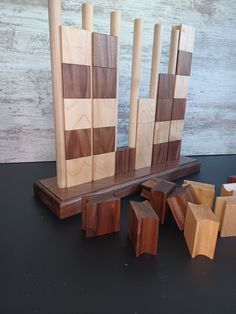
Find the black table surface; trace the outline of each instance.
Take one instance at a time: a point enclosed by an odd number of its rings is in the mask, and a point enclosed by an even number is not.
[[[122,199],[121,220],[121,229],[120,233],[90,239],[86,239],[80,228],[82,215],[77,215],[61,222],[35,198],[33,192],[33,181],[55,175],[55,162],[41,163],[5,164],[0,165],[0,206],[1,210],[0,229],[0,313],[138,313],[236,313],[236,238],[218,238],[214,261],[202,256],[191,258],[182,232],[179,231],[171,216],[166,224],[160,226],[157,256],[145,255],[136,258],[131,244],[127,236],[128,214],[128,200],[143,200],[137,195]],[[221,184],[226,182],[227,176],[236,174],[236,154],[227,156],[203,156],[197,157],[202,163],[201,172],[187,177],[190,179],[215,184],[218,196]]]

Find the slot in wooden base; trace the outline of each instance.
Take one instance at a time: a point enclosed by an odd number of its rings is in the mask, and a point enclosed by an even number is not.
[[[121,174],[68,188],[57,188],[56,177],[54,177],[38,181],[34,183],[34,192],[36,197],[50,210],[60,219],[63,219],[74,215],[81,212],[82,208],[81,203],[82,196],[90,194],[97,194],[107,196],[107,198],[116,197],[124,197],[139,192],[141,188],[141,183],[149,179],[157,177],[158,178],[162,178],[168,180],[175,180],[187,175],[200,171],[201,162],[192,158],[181,156],[179,160],[175,161],[169,161],[165,163],[135,170],[126,174]]]

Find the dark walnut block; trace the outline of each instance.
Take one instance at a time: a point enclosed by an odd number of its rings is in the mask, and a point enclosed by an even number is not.
[[[230,175],[232,176],[228,176],[227,183],[236,183],[236,175]]]
[[[141,193],[140,195],[144,198],[148,200],[150,200],[151,196],[151,189],[155,186],[160,182],[163,180],[156,178],[152,178],[154,179],[150,179],[146,181],[141,184]]]

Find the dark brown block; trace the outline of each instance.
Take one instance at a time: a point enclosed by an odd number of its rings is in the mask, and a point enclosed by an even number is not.
[[[126,173],[131,172],[135,170],[135,148],[130,148],[126,146],[125,147],[121,147],[117,149],[116,154],[116,168],[115,173],[118,174]]]
[[[97,67],[93,67],[93,98],[116,98],[116,87],[117,89],[116,82],[117,74],[116,69],[105,68]]]
[[[154,165],[164,163],[167,161],[168,151],[168,141],[167,143],[153,144],[152,161],[152,165]]]
[[[117,43],[118,45],[117,37],[105,34],[94,33],[92,34],[93,38],[93,66],[109,68],[117,68]]]
[[[184,228],[186,213],[188,202],[190,202],[196,204],[200,204],[200,203],[194,191],[190,185],[188,185],[188,186],[176,188],[167,199],[167,202],[169,206],[175,220],[180,230],[183,230]]]
[[[120,231],[120,199],[117,198],[107,199],[104,196],[100,197],[96,195],[94,196],[86,196],[82,198],[82,228],[86,233],[86,237],[92,237],[109,234],[111,233]]]
[[[81,129],[79,130],[65,131],[65,136],[66,156],[66,160],[89,156],[91,155],[91,129]]]
[[[155,120],[158,122],[163,121],[169,121],[171,120],[172,108],[172,99],[158,99],[157,102],[156,112],[156,116]]]
[[[91,98],[90,70],[90,66],[82,65],[67,64],[63,64],[63,97],[66,98]]]
[[[233,176],[229,176],[227,180],[227,183],[236,183],[236,175],[231,175]]]
[[[154,186],[151,190],[150,202],[152,207],[157,214],[162,224],[166,221],[168,213],[167,198],[170,194],[175,188],[177,184],[167,181],[163,180],[158,183],[158,184]]]
[[[136,202],[130,201],[129,218],[129,222],[128,231],[130,239],[133,244],[136,257],[144,253],[148,253],[154,255],[156,255],[157,250],[157,246],[159,226],[159,219],[148,201],[140,202]]]
[[[158,101],[160,99],[171,99],[174,97],[175,79],[175,75],[167,74],[159,74],[158,88],[157,97]]]
[[[168,145],[168,153],[167,160],[169,161],[174,160],[178,160],[180,156],[181,146],[181,142],[183,141],[179,140],[177,140],[175,141],[169,142]]]
[[[150,201],[151,195],[151,189],[155,186],[160,182],[163,180],[158,178],[157,178],[154,178],[150,179],[142,183],[141,186],[142,189],[140,195],[144,198],[145,198]]]
[[[176,74],[179,75],[190,76],[191,70],[192,58],[192,54],[191,52],[183,51],[179,50],[178,53],[177,59],[177,63]]]
[[[186,99],[174,99],[173,101],[172,112],[172,116],[170,120],[183,120],[185,116],[186,103]]]
[[[115,127],[104,127],[100,128],[94,128],[93,131],[93,154],[95,155],[112,152],[115,150]]]

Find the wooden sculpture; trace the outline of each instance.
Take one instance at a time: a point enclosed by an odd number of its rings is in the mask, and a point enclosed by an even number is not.
[[[221,189],[221,196],[231,196],[235,195],[236,197],[236,183],[228,183],[226,184],[222,184]]]
[[[158,237],[159,223],[159,219],[148,201],[140,202],[136,202],[130,201],[129,218],[129,222],[128,231],[130,239],[134,247],[135,255],[138,256],[144,253],[148,253],[156,256],[157,248]]]
[[[227,182],[228,183],[236,183],[236,175],[232,175],[228,177]]]
[[[220,223],[219,232],[220,230],[220,235],[221,237],[225,237],[236,236],[236,195],[235,197],[231,196],[228,196],[224,197],[218,197],[216,198],[215,209],[214,211],[217,218]]]
[[[213,260],[214,256],[217,239],[219,227],[219,221],[209,207],[205,205],[201,204],[199,205],[191,203],[188,203],[187,211],[184,229],[184,236],[188,246],[190,253],[193,258],[198,255],[204,255]]]

